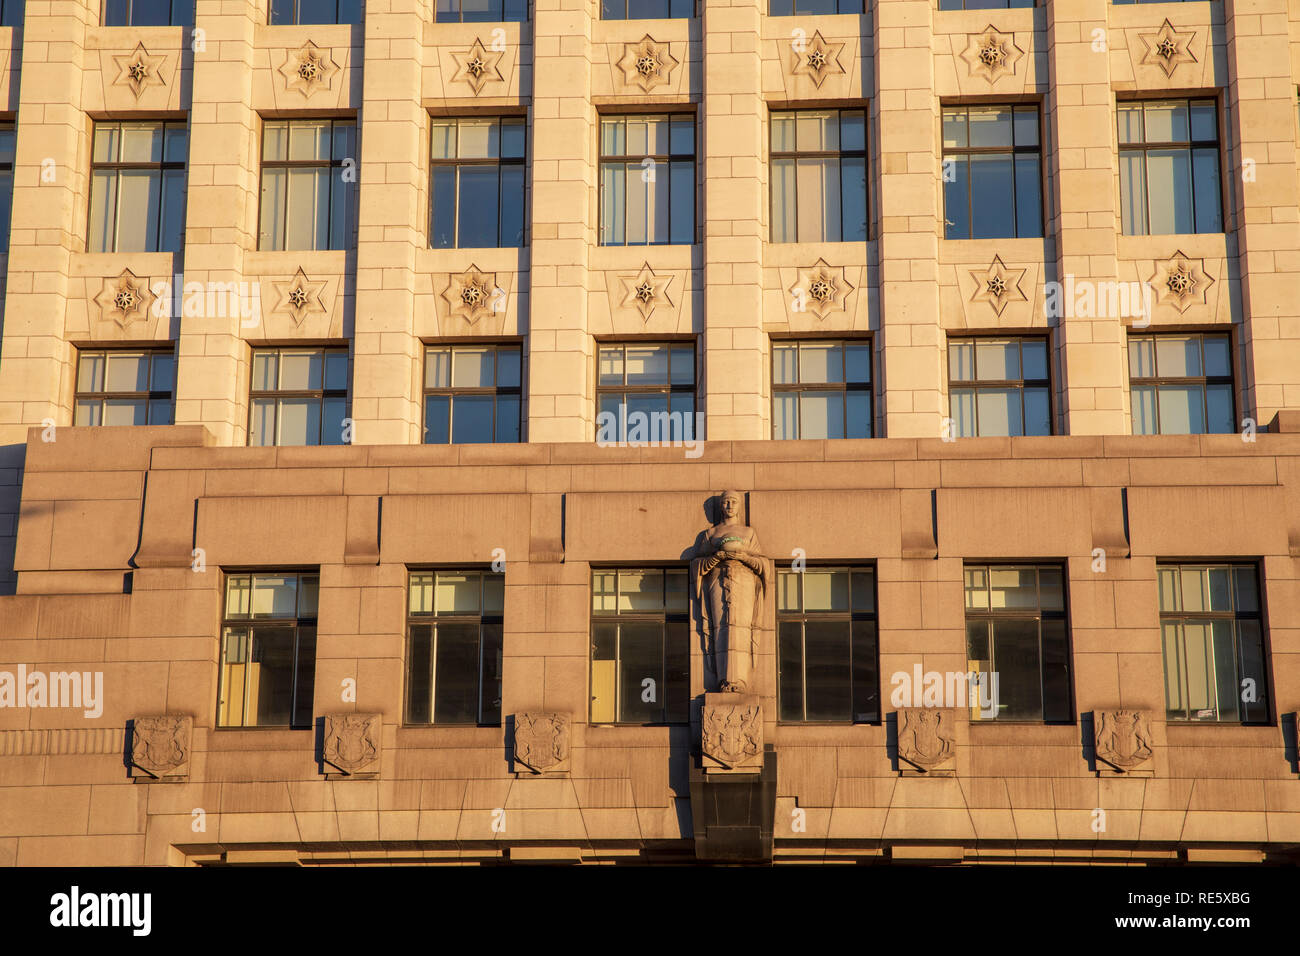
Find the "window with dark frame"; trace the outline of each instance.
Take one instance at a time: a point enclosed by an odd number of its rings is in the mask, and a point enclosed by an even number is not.
[[[986,338],[950,338],[948,348],[950,414],[953,437],[1052,435],[1051,394],[1048,340],[1042,337]]]
[[[1117,104],[1122,230],[1123,235],[1214,233],[1223,232],[1217,104],[1213,99],[1172,99],[1166,100],[1121,101]]]
[[[642,569],[592,569],[591,717],[591,723],[663,724],[689,721],[690,683],[690,619],[687,586],[688,571],[683,568],[650,568]]]
[[[347,347],[281,348],[255,348],[253,354],[249,422],[249,446],[345,445],[345,420],[348,416],[348,389],[349,353]]]
[[[528,19],[528,0],[436,0],[435,22],[441,23],[452,22],[475,23],[502,22],[522,22]]]
[[[274,727],[309,730],[312,726],[319,586],[318,572],[254,572],[226,574],[217,727]]]
[[[1235,433],[1235,402],[1229,333],[1166,333],[1129,335],[1128,343],[1133,435]]]
[[[358,156],[356,136],[357,128],[355,120],[306,119],[302,120],[265,120],[263,132],[259,250],[341,250],[351,248],[356,233]]]
[[[864,109],[774,111],[770,117],[771,243],[800,242],[864,242],[867,238],[866,122]]]
[[[504,587],[504,574],[477,570],[413,570],[409,574],[407,669],[405,719],[408,724],[501,726]]]
[[[25,0],[0,0],[0,27],[20,28],[24,25],[25,11]]]
[[[430,244],[435,248],[523,247],[524,243],[525,215],[525,155],[526,121],[523,117],[451,117],[432,120]]]
[[[599,438],[606,422],[614,427],[619,441],[687,441],[695,438],[696,380],[695,352],[694,343],[599,343],[597,359],[597,433]],[[638,434],[638,427],[647,430]]]
[[[668,19],[689,18],[696,15],[696,0],[601,0],[601,20],[612,20]]]
[[[194,21],[195,0],[105,0],[103,11],[103,26],[110,27],[128,26],[135,27],[174,26],[192,26]],[[5,11],[16,0],[6,0]],[[15,3],[21,9],[22,3]]]
[[[1020,8],[1033,8],[1036,4],[1036,0],[939,0],[939,7],[940,11],[959,10],[974,10]]]
[[[1043,235],[1042,198],[1043,191],[1039,115],[1037,105],[958,105],[942,107],[945,239],[1039,237]]]
[[[173,396],[175,369],[175,351],[170,347],[164,349],[81,349],[78,353],[74,419],[74,426],[167,425],[173,424]]]
[[[869,340],[815,340],[776,340],[772,342],[773,394],[772,436],[774,440],[872,438],[871,345]]]
[[[181,252],[184,234],[186,188],[187,132],[185,121],[142,121],[120,122],[98,121],[94,123],[88,235],[88,252]]]
[[[768,0],[768,16],[783,16],[842,15],[865,14],[864,0]]]
[[[0,123],[0,253],[7,251],[9,247],[13,195],[14,175],[15,141],[16,132],[14,123]]]
[[[780,720],[794,722],[877,722],[880,718],[880,691],[874,567],[808,567],[801,571],[780,568],[777,573],[778,695]]]
[[[689,113],[647,115],[610,115],[600,118],[600,245],[624,246],[695,243],[696,232],[695,116]]]
[[[981,707],[971,706],[971,719],[1072,722],[1073,715],[1063,567],[1030,565],[966,564],[964,571],[968,672],[981,675],[980,695],[996,705],[996,717],[985,714]]]
[[[271,0],[269,25],[358,24],[362,22],[362,0]]]
[[[1257,572],[1254,564],[1227,563],[1187,564],[1160,564],[1157,568],[1167,716],[1170,721],[1201,721],[1227,723],[1260,724],[1269,722],[1269,698]]]
[[[466,344],[432,345],[425,348],[424,412],[424,444],[447,444],[517,442],[521,441],[521,346],[517,344]]]

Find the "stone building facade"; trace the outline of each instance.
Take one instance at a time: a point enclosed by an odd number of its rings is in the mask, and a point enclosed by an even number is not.
[[[264,2],[195,1],[192,26],[106,26],[97,3],[31,0],[20,27],[0,28],[0,93],[15,131],[0,367],[6,596],[0,598],[0,860],[21,865],[691,860],[1232,862],[1294,859],[1300,840],[1300,781],[1293,716],[1300,705],[1300,0],[1046,1],[1033,8],[950,10],[948,0],[868,0],[860,13],[785,13],[758,0],[699,0],[690,17],[612,20],[594,0],[535,0],[522,22],[440,22],[431,2],[370,0],[357,24],[280,25]],[[726,488],[736,488],[774,570],[757,626],[752,713],[719,733],[751,751],[729,767],[703,713],[711,686],[694,596],[675,589]],[[865,240],[776,242],[774,132],[783,111],[865,111]],[[525,118],[522,246],[434,247],[433,129],[465,116]],[[94,251],[100,127],[143,120],[183,125],[183,249],[169,252]],[[1013,238],[949,238],[955,148],[948,141],[951,110],[996,105],[1033,115],[1041,228]],[[627,114],[672,116],[688,131],[693,241],[615,245],[606,240],[603,119]],[[340,249],[268,248],[268,128],[297,119],[357,124],[327,178],[354,185]],[[429,444],[429,348],[518,345],[520,442]],[[699,442],[652,447],[599,441],[603,346],[679,346]],[[790,341],[868,347],[866,438],[781,439],[775,352]],[[258,444],[259,349],[343,349],[346,438],[338,448]],[[1184,135],[1191,184],[1218,189],[1218,229],[1134,230],[1133,158],[1153,178],[1178,145],[1121,133],[1116,120],[1143,103],[1212,103],[1205,135]],[[1045,435],[966,430],[954,348],[967,341],[1046,342]],[[170,403],[170,424],[78,427],[87,355],[116,349],[175,355]],[[829,670],[807,664],[811,616],[796,614],[801,574],[858,575]],[[1000,674],[1007,712],[983,713],[965,697],[899,697],[909,678],[990,671],[999,652],[1039,683]],[[1148,394],[1198,394],[1202,418],[1176,434],[1138,434]],[[1140,371],[1144,337],[1177,336],[1207,358],[1175,381]],[[660,634],[650,686],[603,639]],[[441,594],[473,629],[473,662],[454,656]],[[999,644],[1003,617],[1034,628],[1029,645]],[[1209,428],[1213,388],[1224,388],[1229,429]],[[1209,374],[1210,341],[1226,343],[1227,375]],[[991,588],[1012,572],[1035,593]],[[472,614],[456,588],[479,580]],[[1003,389],[1020,403],[1029,374]]]

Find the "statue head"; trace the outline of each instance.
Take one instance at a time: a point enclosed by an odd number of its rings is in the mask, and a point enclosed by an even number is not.
[[[718,501],[719,512],[723,522],[741,521],[744,508],[744,498],[743,493],[733,490],[728,490],[720,493]]]

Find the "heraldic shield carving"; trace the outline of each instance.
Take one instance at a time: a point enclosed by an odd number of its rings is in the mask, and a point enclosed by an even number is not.
[[[526,712],[514,714],[514,741],[513,758],[515,772],[526,772],[536,774],[566,772],[569,768],[569,728],[570,720],[568,714],[535,712]]]
[[[763,757],[763,729],[761,709],[757,695],[726,693],[706,693],[701,715],[702,747],[702,762],[706,772],[735,772],[756,773],[761,770]]]
[[[1125,773],[1152,771],[1151,758],[1153,754],[1153,744],[1148,711],[1118,709],[1109,711],[1094,711],[1095,749],[1097,759],[1117,771]],[[1099,772],[1107,769],[1099,766]]]
[[[145,781],[155,780],[180,782],[188,778],[193,718],[187,715],[160,715],[134,718],[132,722],[130,775],[134,779]]]
[[[900,759],[926,773],[939,773],[953,771],[954,742],[953,731],[955,717],[953,709],[923,708],[903,708],[898,711],[898,755]]]
[[[348,713],[325,715],[322,759],[325,766],[337,769],[341,773],[335,774],[325,768],[326,778],[347,777],[370,777],[376,775],[380,768],[382,719],[380,714],[362,714]]]

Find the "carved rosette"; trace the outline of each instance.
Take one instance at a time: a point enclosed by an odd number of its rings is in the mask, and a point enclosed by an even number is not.
[[[982,33],[968,36],[969,44],[960,57],[967,62],[970,77],[983,77],[991,86],[1004,76],[1015,75],[1017,62],[1026,54],[1016,45],[1014,33],[1001,33],[990,23]]]
[[[112,56],[119,73],[113,85],[124,85],[130,88],[137,102],[148,88],[166,86],[161,74],[167,58],[162,55],[150,55],[141,41],[131,54]]]
[[[845,269],[833,267],[820,258],[814,265],[799,270],[794,285],[788,289],[792,306],[795,310],[812,312],[820,321],[832,313],[845,311],[847,298],[854,288],[845,277]]]
[[[1171,78],[1179,66],[1185,63],[1197,63],[1197,58],[1190,52],[1190,44],[1196,35],[1195,31],[1179,32],[1172,25],[1167,18],[1157,33],[1138,34],[1147,50],[1141,60],[1141,65],[1154,65],[1163,70],[1167,78]]]
[[[969,273],[975,284],[975,290],[970,300],[973,303],[988,302],[999,318],[1010,303],[1027,301],[1027,297],[1021,289],[1019,284],[1027,270],[1023,269],[1008,269],[997,255],[994,259],[986,270],[974,270]]]
[[[382,747],[382,716],[378,714],[325,714],[322,756],[323,772],[330,779],[345,777],[373,777],[379,773]]]
[[[1149,774],[1153,769],[1152,759],[1154,747],[1150,726],[1150,712],[1141,710],[1117,709],[1102,711],[1094,711],[1095,750],[1099,772],[1132,773]]]
[[[539,775],[546,773],[561,773],[569,770],[569,735],[570,719],[568,714],[537,712],[525,712],[514,715],[513,763],[515,772]]]
[[[334,79],[340,68],[332,61],[329,50],[319,48],[309,39],[301,48],[287,52],[279,71],[285,80],[286,91],[297,91],[307,98],[319,91],[331,89]]]
[[[143,782],[182,782],[188,777],[193,726],[193,717],[186,715],[166,714],[133,718],[130,737],[130,777]]]
[[[643,93],[649,93],[655,88],[669,83],[673,71],[681,62],[670,52],[670,44],[656,41],[647,33],[640,41],[624,44],[624,52],[616,65],[621,72],[626,86],[639,88]]]
[[[845,44],[827,42],[817,30],[811,38],[798,45],[803,49],[794,49],[790,76],[807,76],[816,87],[820,88],[825,79],[831,76],[845,74],[845,70],[839,61],[838,57]]]
[[[954,731],[956,710],[948,708],[918,708],[901,708],[897,713],[898,754],[900,761],[900,770],[934,774],[952,773],[954,769],[955,741]],[[909,764],[911,768],[902,767],[902,762]]]
[[[497,284],[495,273],[484,273],[472,264],[464,273],[451,276],[449,283],[442,295],[448,306],[449,316],[459,316],[472,325],[481,318],[492,313],[504,299]]]
[[[127,268],[116,277],[106,278],[103,287],[94,300],[100,309],[103,319],[110,319],[122,329],[135,322],[147,320],[149,309],[156,298],[148,287],[148,280],[136,276]]]
[[[272,310],[273,314],[288,314],[296,326],[301,325],[309,316],[327,313],[321,295],[327,284],[326,280],[310,280],[305,273],[300,266],[295,275],[287,281],[272,281],[277,295],[277,303]]]
[[[450,80],[454,83],[464,83],[468,85],[475,96],[478,96],[489,82],[504,82],[504,78],[498,66],[505,53],[487,49],[477,36],[468,51],[450,53],[458,67]]]
[[[706,693],[701,713],[702,763],[707,773],[756,773],[761,771],[763,757],[763,727],[760,701],[757,695],[730,692]]]
[[[1182,313],[1192,306],[1206,304],[1208,290],[1215,280],[1205,273],[1203,260],[1191,260],[1178,250],[1170,259],[1155,262],[1155,273],[1147,280],[1156,295],[1156,305],[1169,305]]]
[[[655,309],[661,306],[672,308],[674,304],[668,294],[668,289],[674,276],[657,276],[646,261],[635,276],[619,276],[623,291],[619,307],[638,310],[643,322],[648,322]]]

